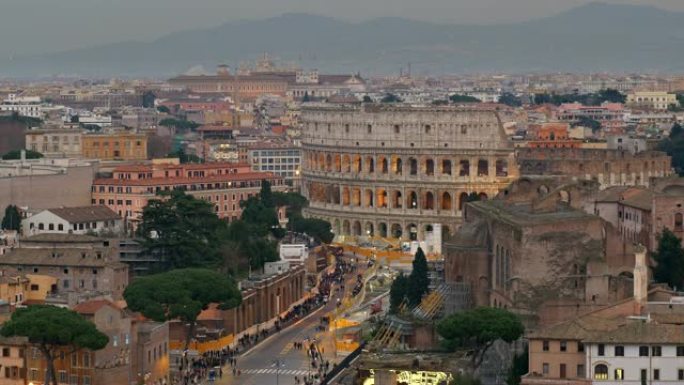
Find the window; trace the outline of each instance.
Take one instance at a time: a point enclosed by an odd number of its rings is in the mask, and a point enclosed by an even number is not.
[[[678,380],[684,380],[684,369],[678,369]]]
[[[542,367],[542,371],[544,375],[548,375],[549,373],[549,364],[547,363],[543,363]]]
[[[567,342],[565,341],[560,341],[560,351],[562,352],[566,352],[567,350]]]
[[[624,380],[624,370],[620,368],[618,368],[614,370],[614,379],[617,380]]]
[[[565,378],[567,377],[566,368],[566,364],[562,363],[564,364],[560,364],[559,370],[560,368],[560,373],[559,377],[561,378]]]
[[[83,367],[87,368],[90,367],[90,353],[83,353],[82,361]]]
[[[63,282],[63,286],[66,290],[67,289],[70,287],[69,282],[70,284],[69,280],[64,280]]]
[[[83,385],[91,385],[91,383],[90,376],[83,376]]]
[[[639,349],[639,356],[643,356],[641,357],[647,356],[649,355],[649,351],[648,346],[640,346]]]
[[[2,356],[5,357],[10,357],[10,349],[8,348],[3,348],[2,351]]]
[[[648,378],[647,373],[647,369],[641,369],[640,373],[640,377],[641,385],[646,385],[647,383]]]
[[[58,374],[59,382],[64,383],[68,382],[67,381],[67,375],[66,371],[59,371]]]
[[[39,370],[31,368],[29,374],[29,380],[37,380],[38,378],[38,371]]]
[[[399,134],[400,132],[400,126],[398,125],[394,125],[394,132],[395,134]]]
[[[116,347],[117,347],[119,343],[119,339],[118,336],[113,336],[112,341],[113,346]]]
[[[614,354],[616,356],[624,356],[624,346],[618,346],[620,345],[616,346],[615,345]]]
[[[607,380],[608,378],[608,368],[605,364],[600,364],[595,366],[594,371],[594,379],[599,380]]]
[[[78,385],[78,376],[76,375],[71,375],[71,385]]]
[[[603,344],[598,344],[598,356],[604,356],[605,354],[605,345]]]
[[[585,366],[582,364],[578,364],[577,367],[577,377],[580,378],[584,378],[585,376]]]
[[[684,346],[677,346],[676,349],[676,355],[682,357],[680,356],[684,356]]]
[[[582,342],[578,342],[577,345],[577,351],[580,352],[584,352],[584,344]]]
[[[78,365],[78,354],[76,353],[72,353],[71,356],[71,366],[73,367],[77,367]]]
[[[548,340],[544,340],[543,343],[543,351],[549,351],[549,342]]]
[[[658,369],[653,369],[653,380],[660,380],[660,370]]]
[[[661,356],[662,354],[662,350],[661,346],[652,346],[652,356]]]

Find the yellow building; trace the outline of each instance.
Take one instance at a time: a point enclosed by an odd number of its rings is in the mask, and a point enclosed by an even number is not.
[[[147,135],[123,131],[119,132],[86,134],[82,138],[82,153],[85,158],[107,160],[145,160],[148,158],[147,153]]]
[[[636,91],[627,95],[627,105],[635,107],[639,107],[657,110],[667,110],[671,105],[678,106],[680,105],[676,97],[676,94],[664,92],[640,92]]]

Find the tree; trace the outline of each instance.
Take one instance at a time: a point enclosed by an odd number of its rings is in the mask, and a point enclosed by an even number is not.
[[[449,100],[453,103],[477,103],[481,102],[480,100],[474,97],[466,95],[454,94],[450,96],[449,95]]]
[[[390,307],[389,312],[395,314],[397,313],[400,306],[406,299],[408,295],[409,287],[409,279],[401,273],[395,279],[392,284],[390,288]]]
[[[330,222],[316,218],[305,218],[300,215],[289,217],[290,229],[298,233],[305,233],[314,238],[315,241],[319,243],[329,243],[333,241],[334,236]]]
[[[653,256],[657,264],[654,270],[654,278],[657,282],[666,283],[671,287],[681,289],[684,285],[684,250],[682,249],[681,240],[672,232],[667,228],[658,236],[658,247]]]
[[[183,164],[190,163],[202,163],[202,159],[198,156],[193,154],[188,154],[181,148],[167,155],[168,158],[178,158],[181,163]]]
[[[21,215],[19,210],[17,206],[11,204],[6,207],[3,219],[2,218],[1,228],[4,230],[12,230],[19,231],[21,226]]]
[[[157,111],[161,113],[164,113],[169,114],[171,113],[170,109],[167,106],[161,105],[157,107]]]
[[[659,145],[659,150],[666,152],[671,158],[671,165],[680,176],[684,176],[684,130],[679,123],[675,123],[672,127],[668,138],[664,139]]]
[[[19,336],[28,338],[29,342],[35,345],[40,351],[47,364],[47,371],[45,379],[46,385],[51,381],[53,385],[57,385],[57,381],[54,364],[54,360],[59,356],[60,352],[66,350],[69,355],[81,349],[100,350],[108,344],[108,337],[97,329],[93,323],[74,311],[64,308],[45,305],[34,305],[24,308],[17,308],[9,320],[3,324],[0,334],[5,337]]]
[[[381,100],[381,103],[400,103],[403,101],[396,95],[391,93],[387,93]]]
[[[589,117],[585,116],[580,116],[577,122],[572,125],[575,126],[579,126],[591,128],[592,132],[594,133],[600,130],[602,126],[600,122]]]
[[[430,281],[428,275],[428,266],[425,254],[420,246],[415,253],[412,265],[412,271],[408,277],[409,283],[409,290],[407,294],[410,306],[415,306],[419,305],[423,296],[429,292],[429,285]]]
[[[197,318],[202,311],[207,309],[210,304],[215,303],[219,304],[219,308],[225,310],[239,306],[242,299],[240,291],[233,279],[218,272],[206,269],[180,269],[138,278],[130,283],[124,292],[124,297],[129,308],[134,311],[140,312],[146,317],[159,322],[178,320],[188,325],[185,341],[185,349],[187,349],[195,329]]]
[[[369,96],[368,95],[364,95],[362,101],[364,103],[373,103],[373,99]]]
[[[541,104],[551,103],[551,97],[549,94],[545,93],[540,93],[542,94],[535,94],[533,99],[534,103],[538,105]]]
[[[13,150],[4,154],[2,157],[3,160],[19,160],[21,157],[21,150]],[[30,150],[25,150],[25,155],[26,159],[39,159],[44,157],[44,155],[43,154],[36,151]]]
[[[302,100],[302,102],[310,102],[311,100],[310,96],[309,96],[308,92],[305,92],[305,94]]]
[[[156,96],[153,91],[147,90],[149,91],[145,91],[142,95],[142,107],[147,108],[153,108],[155,103],[156,97]]]
[[[619,103],[625,103],[626,99],[625,95],[614,89],[604,89],[599,91],[597,98],[598,99],[596,105],[600,105],[604,102]]]
[[[513,359],[513,361],[508,373],[506,381],[508,385],[520,385],[521,379],[522,376],[528,373],[529,365],[529,352],[527,346],[524,351],[520,354],[516,354]]]
[[[172,127],[181,130],[190,131],[194,130],[200,126],[198,123],[186,120],[181,120],[173,118],[167,118],[160,120],[159,125],[167,127]]]
[[[212,204],[196,198],[181,191],[163,191],[158,198],[150,200],[143,210],[142,219],[138,230],[143,239],[143,245],[148,253],[159,257],[164,269],[195,267],[218,267],[221,261],[219,253],[220,241],[218,233],[221,228],[225,227],[225,223],[220,220],[214,211]]]
[[[445,347],[452,351],[462,348],[472,350],[471,363],[475,370],[480,366],[486,352],[496,340],[501,340],[510,343],[520,338],[524,331],[524,327],[516,315],[504,309],[485,307],[479,307],[474,309],[453,314],[442,319],[437,326],[437,332],[444,340]]]
[[[499,103],[504,104],[511,107],[518,107],[522,106],[522,101],[520,98],[513,94],[509,92],[504,92],[499,98]]]

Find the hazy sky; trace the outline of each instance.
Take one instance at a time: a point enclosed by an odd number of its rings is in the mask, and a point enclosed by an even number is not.
[[[261,18],[279,15],[288,12],[302,12],[326,15],[354,21],[383,16],[396,16],[437,22],[470,23],[482,24],[521,21],[553,14],[586,3],[591,0],[0,0],[0,56],[9,56],[17,54],[56,51],[105,43],[132,40],[148,41],[174,31],[214,26],[230,20]],[[684,11],[684,0],[609,0],[614,3],[631,4],[648,4],[671,10]]]

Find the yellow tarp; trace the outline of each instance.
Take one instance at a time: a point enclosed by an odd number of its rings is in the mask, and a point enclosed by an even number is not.
[[[195,350],[202,353],[209,351],[217,351],[229,346],[230,344],[234,342],[234,337],[232,334],[216,340],[207,341],[203,342],[191,342],[189,345],[189,350]],[[169,348],[173,350],[183,350],[185,343],[182,341],[177,341],[173,340],[169,342]]]

